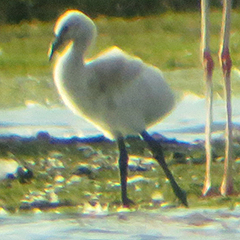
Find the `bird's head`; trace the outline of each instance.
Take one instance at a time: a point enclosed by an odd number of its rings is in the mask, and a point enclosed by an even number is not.
[[[67,42],[73,41],[76,42],[81,45],[84,50],[90,45],[96,34],[96,29],[95,25],[91,19],[83,13],[77,10],[69,10],[60,16],[55,25],[54,30],[55,39],[50,46],[48,56],[49,54],[49,60],[51,60],[55,52],[63,45]]]

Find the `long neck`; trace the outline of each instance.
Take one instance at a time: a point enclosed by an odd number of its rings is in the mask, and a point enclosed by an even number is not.
[[[81,35],[77,37],[73,40],[72,49],[72,53],[77,62],[79,60],[81,60],[84,64],[84,59],[87,52],[90,47],[94,41],[95,40],[95,36],[94,35],[90,36],[89,35],[85,36],[86,35]]]
[[[84,52],[82,46],[75,42],[71,42],[64,51],[64,52],[58,60],[54,70],[54,80],[58,90],[64,102],[69,108],[74,110],[76,107],[74,103],[74,99],[80,98],[83,94],[87,84],[84,76],[86,75],[84,65]],[[78,89],[78,91],[75,90]],[[75,95],[78,94],[78,96]]]
[[[85,62],[84,60],[88,45],[83,42],[82,39],[75,39],[71,44],[66,51],[66,53],[61,65],[59,70],[63,73],[61,74],[62,78],[62,82],[64,82],[64,86],[71,89],[75,86],[77,88],[85,89],[87,85],[87,81],[89,76],[89,74],[86,68],[85,67]]]
[[[67,88],[72,88],[73,86],[78,87],[82,89],[85,89],[87,85],[88,77],[89,79],[89,74],[86,68],[85,69],[85,64],[84,60],[86,52],[88,49],[92,41],[90,40],[93,39],[88,37],[88,39],[83,36],[78,35],[68,46],[65,51],[62,55],[55,73],[58,77],[57,78],[58,83],[62,86],[66,87]]]
[[[71,85],[73,85],[81,81],[76,81],[76,76],[80,76],[81,74],[84,70],[84,52],[83,48],[79,43],[78,41],[72,41],[65,49],[58,60],[54,70],[54,78],[57,86],[62,89],[66,87],[70,84]]]
[[[86,50],[86,46],[82,45],[79,41],[75,40],[76,41],[73,41],[69,50],[70,52],[69,51],[69,56],[71,60],[70,60],[72,64],[75,64],[83,67],[84,63],[84,58]]]

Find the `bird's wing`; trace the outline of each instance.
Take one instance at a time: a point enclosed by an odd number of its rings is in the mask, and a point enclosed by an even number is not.
[[[139,76],[145,64],[139,58],[133,57],[128,55],[118,48],[115,47],[110,50],[102,54],[98,57],[93,60],[86,63],[86,66],[91,73],[91,79],[89,79],[93,85],[99,84],[100,87],[106,90],[109,89],[113,90],[113,88],[116,89],[127,86]]]

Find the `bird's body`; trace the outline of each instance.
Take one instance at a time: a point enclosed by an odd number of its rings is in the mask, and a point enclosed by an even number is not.
[[[174,191],[184,204],[187,205],[186,194],[179,187],[176,183],[171,173],[168,169],[161,151],[161,146],[156,143],[147,133],[145,129],[158,121],[172,109],[174,105],[174,94],[164,80],[161,71],[155,67],[145,63],[138,58],[130,56],[118,48],[113,47],[88,62],[85,58],[86,52],[90,45],[95,41],[96,33],[96,28],[92,20],[80,11],[70,10],[61,16],[56,25],[55,30],[56,40],[52,45],[50,52],[50,60],[56,50],[65,42],[69,42],[69,44],[57,60],[54,70],[54,80],[58,90],[65,104],[75,113],[82,116],[99,128],[109,137],[117,139],[120,152],[120,157],[119,161],[122,191],[122,200],[124,205],[128,205],[132,202],[127,197],[126,189],[127,165],[128,158],[123,139],[127,135],[137,134],[142,136],[152,149],[154,149],[157,160],[163,168],[173,187]]]
[[[117,47],[113,47],[92,60],[88,61],[84,59],[86,49],[83,50],[81,34],[79,38],[75,30],[76,34],[67,49],[58,59],[54,71],[54,77],[57,88],[65,104],[75,113],[81,115],[103,131],[108,137],[115,138],[121,135],[125,136],[127,135],[138,134],[148,127],[155,123],[173,108],[174,104],[174,96],[168,85],[163,79],[161,71],[155,67],[147,64],[138,58],[134,57],[128,55]],[[85,39],[87,43],[93,42],[96,34],[92,34],[92,39]],[[89,25],[90,28],[95,26]]]

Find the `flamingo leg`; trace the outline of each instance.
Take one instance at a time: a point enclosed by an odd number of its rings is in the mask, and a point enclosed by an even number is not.
[[[214,63],[211,54],[209,43],[209,5],[208,0],[202,0],[201,3],[201,44],[202,58],[202,62],[204,70],[204,79],[206,83],[206,104],[207,112],[206,116],[205,137],[206,160],[206,171],[204,185],[202,193],[204,197],[205,196],[211,194],[211,170],[212,154],[211,145],[212,111],[213,91],[212,80],[212,76],[214,67]]]
[[[124,207],[130,207],[131,204],[134,204],[134,202],[127,197],[127,177],[128,159],[128,154],[125,145],[123,137],[119,137],[117,140],[119,150],[120,154],[119,159],[120,179],[121,183],[121,192],[122,202]]]
[[[232,117],[231,94],[231,72],[232,62],[230,57],[229,46],[230,29],[231,19],[231,0],[223,0],[223,17],[222,21],[221,42],[219,54],[219,58],[220,64],[222,68],[223,75],[225,87],[226,105],[227,114],[226,131],[226,145],[225,154],[224,171],[224,175],[222,183],[220,190],[221,194],[225,196],[233,193],[233,187],[232,166],[233,162],[232,153],[232,147],[233,143],[232,136]]]
[[[167,165],[165,161],[161,144],[154,139],[154,138],[149,135],[147,131],[144,131],[140,134],[147,143],[152,152],[153,156],[157,161],[162,168],[165,174],[168,179],[175,194],[182,203],[184,205],[187,207],[188,207],[187,196],[185,191],[179,187]]]

